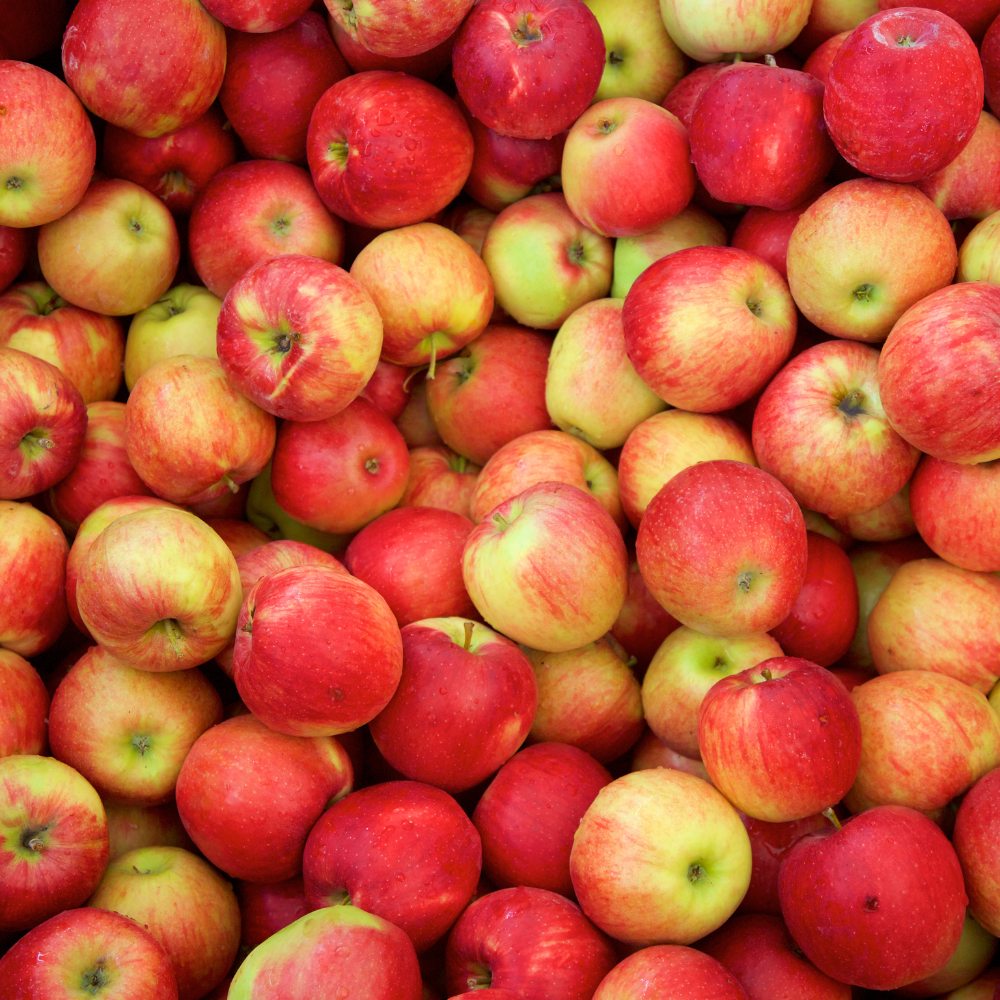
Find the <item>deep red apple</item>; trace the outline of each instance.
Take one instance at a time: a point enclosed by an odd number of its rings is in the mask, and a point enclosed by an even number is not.
[[[625,603],[610,632],[632,658],[637,661],[631,666],[640,680],[650,662],[663,640],[680,625],[654,598],[642,577],[637,560],[633,554],[629,566],[629,588]]]
[[[242,32],[271,33],[279,31],[287,26],[306,11],[310,5],[306,0],[228,0],[209,0],[204,5],[211,14],[228,27]]]
[[[288,879],[272,883],[239,882],[236,887],[241,916],[241,950],[251,951],[278,931],[299,919],[312,910],[305,898],[303,877],[299,875]]]
[[[47,747],[46,721],[48,716],[49,698],[44,682],[29,662],[8,649],[0,649],[0,757],[23,754],[36,755],[44,754]]]
[[[0,291],[5,291],[21,272],[27,262],[33,246],[33,234],[30,229],[16,228],[10,226],[0,225]]]
[[[981,778],[963,798],[955,819],[953,843],[962,867],[971,913],[991,933],[996,934],[1000,927],[1000,904],[996,890],[1000,881],[1000,859],[997,852],[998,834],[1000,830],[1000,770],[993,770]]]
[[[814,199],[808,198],[792,208],[780,211],[761,207],[751,207],[741,219],[731,237],[730,245],[753,254],[768,262],[787,282],[787,253],[789,241],[798,219]]]
[[[409,398],[412,369],[379,359],[372,375],[359,395],[370,402],[384,413],[393,421],[397,420],[405,408]]]
[[[740,985],[738,979],[718,961],[692,948],[684,946],[658,945],[636,951],[618,964],[602,981],[593,996],[593,1000],[629,1000],[638,996],[689,997],[709,997],[713,1000],[747,1000],[747,994]]]
[[[341,26],[331,15],[328,20],[328,27],[335,43],[351,70],[356,73],[374,70],[400,71],[432,83],[449,67],[456,32],[428,51],[413,56],[397,57],[381,55],[369,50]]]

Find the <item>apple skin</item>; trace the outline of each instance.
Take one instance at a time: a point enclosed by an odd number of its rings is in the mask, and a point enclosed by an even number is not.
[[[110,652],[139,669],[162,672],[184,669],[206,662],[222,649],[234,631],[242,593],[235,560],[223,541],[208,525],[190,513],[166,507],[151,507],[126,514],[111,522],[90,545],[76,581],[76,598],[79,614],[93,637]]]
[[[742,989],[737,978],[717,960],[692,948],[673,945],[657,945],[634,952],[618,964],[602,981],[593,996],[593,1000],[626,1000],[644,995],[655,996],[709,996],[714,1000],[747,1000],[748,994]]]
[[[0,829],[0,888],[4,902],[0,912],[0,933],[26,931],[65,909],[81,906],[100,882],[108,860],[108,833],[104,809],[95,789],[74,769],[52,758],[30,755],[17,755],[0,758]]]
[[[351,8],[344,7],[335,0],[331,0],[325,4],[332,23],[336,23],[354,41],[375,54],[396,59],[420,55],[442,44],[458,29],[472,5],[472,0],[443,0],[427,8],[415,7],[399,0],[376,0]]]
[[[981,59],[984,72],[984,87],[987,105],[995,115],[1000,107],[1000,43],[1000,28],[994,19],[987,30],[981,45]]]
[[[542,430],[529,432],[505,444],[490,457],[477,479],[471,502],[472,520],[478,524],[498,505],[542,481],[561,481],[577,487],[595,498],[621,529],[626,528],[618,492],[618,478],[613,466],[594,448],[579,438],[561,431]]]
[[[345,554],[344,564],[352,575],[370,585],[384,597],[401,628],[420,619],[446,617],[468,617],[476,613],[462,577],[462,552],[474,524],[465,516],[429,507],[406,507],[386,512],[361,530],[350,543]]]
[[[858,586],[850,560],[842,548],[830,539],[811,531],[807,535],[808,557],[805,581],[790,615],[770,632],[780,645],[786,655],[805,659],[824,667],[830,666],[841,658],[850,646],[857,628],[859,615]]]
[[[628,593],[621,612],[609,632],[627,653],[636,677],[641,681],[654,655],[662,643],[680,624],[660,606],[650,593],[640,573],[637,560],[631,550],[629,568]]]
[[[224,979],[237,953],[240,936],[239,908],[231,886],[203,859],[178,847],[152,847],[132,850],[110,864],[87,905],[129,917],[148,930],[166,952],[177,980],[179,1000],[198,1000]]]
[[[210,0],[204,5],[211,15],[227,27],[242,32],[263,34],[277,32],[285,28],[306,12],[311,4],[306,0],[226,0]]]
[[[897,989],[938,970],[954,952],[961,936],[967,900],[956,854],[942,833],[930,820],[911,809],[887,805],[854,817],[835,833],[810,835],[799,841],[786,858],[778,882],[783,917],[795,942],[819,970],[846,983],[872,989]]]
[[[971,139],[983,106],[983,70],[975,44],[953,19],[933,9],[884,10],[859,24],[841,46],[832,63],[823,98],[824,117],[831,139],[849,164],[873,177],[905,184],[924,179],[953,161]],[[896,108],[908,107],[906,123],[886,124]],[[937,87],[937,82],[946,82],[947,99]]]
[[[369,293],[354,277],[335,265],[313,257],[298,254],[277,256],[254,264],[228,290],[218,319],[217,346],[219,361],[235,388],[263,410],[283,419],[299,421],[323,420],[340,412],[355,398],[373,374],[383,345],[383,321]]]
[[[825,332],[838,337],[875,343],[884,340],[895,322],[910,306],[951,282],[958,262],[954,236],[943,213],[916,188],[859,177],[832,187],[803,212],[790,238],[787,254],[788,283],[797,306],[805,317]]]
[[[995,418],[995,404],[1000,398],[997,382],[996,344],[1000,338],[1000,325],[996,312],[1000,299],[1000,286],[975,280],[944,288],[911,307],[894,326],[879,357],[878,378],[885,412],[896,431],[917,448],[937,459],[964,464],[987,462],[1000,457],[1000,419]]]
[[[159,806],[146,807],[110,802],[106,802],[105,807],[108,822],[110,850],[109,862],[136,848],[154,846],[177,846],[193,852],[196,848],[183,826],[174,802]]]
[[[251,266],[272,257],[285,254],[305,255],[338,265],[343,259],[345,240],[343,223],[326,209],[306,171],[296,165],[270,160],[252,160],[234,164],[218,172],[203,188],[192,210],[188,237],[191,262],[205,286],[221,299]]]
[[[331,737],[300,738],[271,731],[253,715],[241,715],[222,722],[198,737],[184,761],[177,782],[177,808],[186,830],[205,857],[231,877],[257,883],[272,883],[292,878],[301,872],[303,852],[309,832],[329,804],[350,793],[354,774],[349,757],[337,740]]]
[[[706,781],[678,770],[660,768],[633,772],[603,787],[585,814],[575,834],[570,863],[572,882],[583,911],[602,929],[626,944],[690,944],[722,925],[735,910],[750,883],[751,853],[748,835],[734,808]]]
[[[693,112],[690,128],[691,158],[699,178],[712,198],[722,201],[787,211],[804,202],[835,164],[836,151],[827,133],[823,117],[823,85],[811,75],[797,70],[742,62],[716,75],[705,89]]]
[[[428,222],[392,230],[377,236],[357,255],[349,273],[371,296],[383,321],[382,359],[401,365],[418,366],[430,363],[427,379],[434,379],[437,357],[445,358],[478,337],[487,326],[493,311],[493,293],[491,276],[481,258],[467,242],[443,226]]]
[[[62,66],[67,82],[94,114],[136,135],[153,138],[178,131],[203,116],[215,99],[222,83],[226,60],[225,28],[200,5],[178,0],[144,0],[138,5],[130,0],[84,0],[76,5],[63,38]],[[140,15],[161,26],[161,33],[128,30]],[[136,66],[143,66],[142,75],[136,74]]]
[[[679,250],[653,263],[636,279],[626,296],[622,315],[628,357],[645,383],[670,405],[699,412],[716,412],[734,407],[763,389],[789,356],[796,334],[796,309],[783,279],[770,265],[748,253],[731,247],[701,246]]]
[[[776,640],[765,633],[724,638],[708,636],[681,625],[667,636],[652,658],[642,684],[643,715],[652,732],[672,750],[690,759],[701,760],[698,736],[698,712],[710,689],[723,678],[748,670],[767,660],[782,656],[782,649]]]
[[[311,909],[347,903],[386,919],[408,934],[418,955],[442,938],[465,908],[476,890],[482,864],[482,849],[479,833],[453,797],[437,788],[414,781],[390,781],[357,791],[327,809],[314,825],[306,843],[303,865],[306,900]]]
[[[864,20],[879,11],[879,0],[814,0],[806,27],[800,33],[790,47],[791,51],[801,59],[805,59],[820,48],[822,44],[839,33],[845,37]]]
[[[471,113],[480,121],[501,134],[524,139],[548,139],[569,127],[587,109],[597,90],[604,70],[605,46],[600,24],[591,11],[579,0],[549,0],[536,4],[516,0],[513,9],[497,0],[488,0],[475,4],[458,33],[452,57],[453,73],[458,92]]]
[[[844,803],[854,814],[879,805],[900,805],[929,814],[946,806],[951,800],[969,789],[982,775],[1000,765],[1000,719],[983,694],[953,678],[924,670],[906,670],[879,676],[855,688],[851,693],[861,721],[862,739],[861,765],[855,782]]]
[[[647,727],[644,733],[633,749],[629,770],[631,772],[661,768],[681,770],[709,782],[707,771],[701,761],[688,758],[672,750],[664,743]]]
[[[825,40],[813,50],[803,65],[803,71],[815,76],[825,87],[833,60],[846,38],[851,34],[851,30],[847,29],[831,36]],[[864,4],[870,4],[872,0],[858,0]],[[852,0],[847,0],[848,4]]]
[[[757,464],[749,436],[732,420],[722,415],[694,413],[678,409],[670,409],[648,418],[634,428],[624,443],[618,464],[619,490],[623,509],[633,527],[638,528],[647,507],[662,487],[684,469],[699,462],[718,460],[731,460],[753,465]]]
[[[681,623],[708,634],[735,635],[768,631],[786,618],[794,606],[807,571],[807,534],[800,508],[782,484],[762,470],[731,460],[715,460],[690,466],[673,477],[654,497],[640,523],[636,546],[639,568],[653,596]],[[713,573],[706,578],[705,565],[713,565]]]
[[[388,416],[394,422],[402,413],[409,399],[410,388],[409,381],[412,373],[409,369],[380,359],[372,375],[359,395],[369,401]]]
[[[398,626],[387,603],[372,587],[330,566],[302,565],[265,576],[246,594],[237,625],[232,674],[244,704],[271,729],[292,736],[326,736],[349,732],[370,721],[388,704],[399,682],[403,666],[403,649]]]
[[[0,501],[0,577],[6,582],[0,597],[0,646],[28,659],[48,649],[58,638],[67,624],[66,573],[68,546],[65,536],[55,521],[28,503]]]
[[[88,779],[103,798],[143,805],[158,805],[171,801],[182,763],[199,735],[223,720],[223,704],[217,692],[198,670],[157,673],[136,669],[99,647],[92,647],[73,666],[55,691],[49,715],[49,735],[53,756],[71,766]]]
[[[880,675],[902,670],[931,671],[952,677],[987,695],[1000,679],[1000,637],[994,624],[1000,617],[1000,579],[994,575],[966,570],[939,559],[915,559],[899,567],[875,605],[868,620],[868,641],[873,662]]]
[[[847,535],[850,540],[865,542],[881,542],[901,540],[914,536],[917,532],[910,504],[910,485],[908,481],[899,492],[877,507],[871,510],[850,515],[840,518],[831,519],[830,523],[834,530]]]
[[[0,500],[15,500],[41,493],[62,480],[76,465],[84,445],[87,417],[82,397],[68,377],[48,362],[16,349],[0,346],[0,410],[5,414],[0,433],[0,459],[2,470],[0,477]]]
[[[389,704],[368,726],[377,748],[392,767],[408,778],[430,784],[453,794],[472,788],[509,760],[527,736],[537,703],[537,684],[528,659],[511,641],[480,624],[459,618],[438,618],[415,622],[402,629],[403,655],[402,678]],[[418,742],[412,739],[415,727],[423,734]]]
[[[0,976],[14,995],[27,998],[65,995],[70,988],[82,989],[111,1000],[178,1000],[177,985],[168,957],[158,942],[135,922],[118,914],[87,907],[67,910],[38,925],[16,943],[0,960]]]
[[[70,305],[43,282],[27,282],[13,286],[0,299],[0,344],[41,358],[63,371],[78,390],[86,404],[115,398],[120,384],[125,341],[120,323],[116,318],[99,315]]]
[[[411,506],[436,508],[450,511],[468,518],[471,514],[471,499],[480,467],[442,446],[414,448],[410,452],[410,471],[406,488],[398,506],[403,507]]]
[[[429,82],[436,81],[449,67],[456,32],[431,49],[415,56],[394,57],[377,54],[369,50],[348,32],[344,30],[333,16],[329,14],[327,24],[334,42],[352,71],[356,73],[374,70],[389,70],[403,72]]]
[[[37,234],[29,229],[20,229],[0,224],[0,291],[6,290],[22,271],[34,249]]]
[[[129,180],[143,187],[161,199],[171,212],[179,216],[188,216],[200,190],[217,173],[237,161],[237,144],[224,116],[211,107],[204,115],[182,129],[157,138],[143,138],[109,123],[105,128],[102,144],[102,169],[109,177]]]
[[[628,585],[628,557],[620,531],[601,504],[584,491],[564,482],[540,482],[498,505],[469,535],[463,558],[463,573],[467,590],[485,620],[515,640],[552,653],[576,649],[603,636],[615,622],[624,603]]]
[[[686,127],[671,113],[653,103],[634,97],[620,97],[598,102],[580,116],[569,131],[563,153],[561,173],[564,194],[571,211],[587,227],[607,237],[638,236],[657,227],[687,206],[694,192],[696,179]]]
[[[754,451],[761,467],[779,479],[802,506],[837,519],[873,509],[895,496],[909,480],[921,456],[915,447],[896,431],[882,398],[885,389],[879,376],[880,353],[872,346],[836,339],[811,347],[789,362],[767,386],[754,413],[752,438]]]
[[[308,913],[311,909],[306,902],[302,875],[298,875],[283,881],[268,883],[239,882],[235,888],[241,911],[241,954],[247,954],[275,933]]]
[[[238,518],[220,517],[202,515],[202,519],[216,532],[230,550],[234,558],[238,559],[243,555],[262,547],[270,542],[270,537],[260,529],[244,520]]]
[[[733,233],[730,245],[753,254],[770,264],[787,281],[787,251],[792,232],[802,214],[815,200],[818,194],[786,210],[777,210],[761,207],[751,207],[742,218]]]
[[[0,89],[6,95],[5,137],[0,150],[0,225],[22,229],[42,225],[62,217],[81,200],[90,182],[96,160],[96,142],[92,125],[77,95],[55,75],[29,63],[5,59],[0,67]]]
[[[0,758],[16,755],[42,755],[47,748],[47,735],[46,722],[49,706],[49,696],[44,683],[32,665],[17,654],[7,649],[0,649]]]
[[[330,36],[321,13],[308,10],[290,24],[265,34],[238,32],[228,37],[226,71],[219,95],[220,105],[233,128],[252,158],[283,160],[302,165],[306,163],[306,138],[312,109],[324,92],[351,72]]]
[[[997,249],[997,230],[1000,217],[995,214],[977,223],[961,243],[957,276],[958,282],[977,281],[994,281],[998,272]]]
[[[335,989],[348,991],[348,995],[359,1000],[423,1000],[423,990],[417,957],[407,934],[388,921],[350,905],[328,907],[309,913],[277,932],[251,952],[236,972],[229,990],[229,1000],[251,1000],[271,992],[285,1000],[313,1000],[324,993],[335,997]]]
[[[379,229],[393,229],[424,221],[447,206],[460,192],[472,166],[473,136],[456,104],[441,91],[421,79],[381,70],[357,73],[336,83],[325,92],[313,109],[307,136],[307,158],[316,189],[329,210],[349,223]]]
[[[394,422],[408,448],[433,447],[444,443],[437,431],[427,405],[427,387],[426,372],[418,370],[412,374],[409,397],[403,410]]]
[[[751,669],[719,680],[704,697],[698,715],[698,745],[712,782],[736,807],[751,817],[774,823],[805,819],[837,804],[854,784],[862,754],[859,714],[843,684],[821,666],[798,657],[785,656],[763,661]]]
[[[915,524],[921,536],[937,555],[956,566],[969,570],[993,572],[1000,571],[1000,532],[990,512],[995,509],[1000,489],[1000,466],[995,462],[962,465],[926,456],[918,467],[911,482],[910,499]]]
[[[491,225],[482,249],[482,255],[492,277],[496,303],[519,323],[539,329],[557,329],[574,310],[584,303],[607,295],[611,285],[613,250],[611,241],[587,228],[574,217],[561,193],[545,193],[529,196],[505,208]]]
[[[161,200],[141,186],[123,179],[102,179],[97,175],[73,210],[38,230],[38,258],[44,279],[65,300],[84,309],[111,316],[126,316],[140,311],[158,300],[170,288],[177,271],[180,255],[180,244],[175,220]]]
[[[514,887],[489,893],[467,907],[451,932],[446,949],[446,989],[452,996],[462,991],[493,987],[527,997],[544,997],[548,1000],[588,1000],[616,960],[611,943],[583,914],[578,907],[563,896],[537,887]]]
[[[993,771],[980,778],[963,799],[956,816],[953,838],[953,844],[962,866],[971,913],[982,926],[993,935],[1000,929],[1000,910],[996,889],[1000,879],[1000,869],[996,848],[996,832],[1000,827],[1000,796],[997,791],[1000,772]]]
[[[612,780],[608,771],[586,752],[566,744],[552,742],[536,744],[518,752],[502,767],[481,797],[472,815],[472,821],[482,837],[483,868],[487,878],[499,888],[530,886],[572,897],[573,890],[569,872],[569,859],[575,829],[599,790]]]
[[[48,503],[56,520],[70,535],[74,534],[88,515],[105,502],[119,496],[153,495],[151,491],[140,478],[128,460],[124,432],[125,404],[116,402],[95,402],[86,406],[87,426],[80,458],[69,474],[48,491]]]
[[[409,455],[403,437],[384,414],[364,399],[356,399],[340,412],[323,420],[308,422],[285,421],[278,435],[271,464],[271,485],[276,503],[292,518],[308,526],[327,533],[348,534],[356,531],[398,503],[405,489],[409,470]]]

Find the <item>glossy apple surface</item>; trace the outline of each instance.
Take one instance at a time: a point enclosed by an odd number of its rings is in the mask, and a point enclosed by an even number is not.
[[[480,467],[443,446],[420,447],[410,450],[410,470],[406,487],[398,506],[422,506],[440,508],[465,516],[471,516],[471,500]]]
[[[29,662],[8,649],[0,649],[0,758],[19,754],[40,755],[46,750],[47,736],[45,721],[48,716],[49,695],[41,678]]]

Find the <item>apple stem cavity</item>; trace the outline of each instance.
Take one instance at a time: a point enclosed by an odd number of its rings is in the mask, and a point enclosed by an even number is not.
[[[765,681],[769,681],[774,678],[769,668],[765,668],[761,671],[761,675]]]
[[[347,142],[331,142],[328,148],[330,159],[336,162],[339,166],[344,167],[346,166],[350,151]]]
[[[431,352],[427,374],[427,379],[433,380],[435,377],[436,365],[436,340],[434,335],[432,335],[430,349]]]
[[[175,619],[163,619],[158,623],[171,646],[176,654],[179,656],[178,643],[183,633]]]
[[[707,873],[703,866],[699,863],[695,863],[689,866],[687,874],[688,879],[692,884],[696,884],[707,876]]]
[[[751,571],[746,571],[738,576],[737,584],[739,588],[744,594],[748,594],[750,592],[754,573]]]
[[[28,830],[21,836],[21,846],[35,854],[41,853],[45,846],[45,841],[40,835],[45,832],[45,828],[42,829]]]
[[[342,0],[340,5],[346,21],[351,28],[356,30],[357,20],[357,15],[352,0]]]
[[[81,979],[81,987],[84,992],[95,996],[107,983],[107,976],[105,970],[105,959],[100,959],[94,968],[84,973]]]
[[[463,649],[468,652],[470,649],[472,639],[475,626],[475,623],[471,621],[464,621],[464,629],[465,637]]]
[[[332,906],[344,906],[351,905],[350,894],[345,888],[341,890],[337,890],[329,894],[327,898],[327,905]]]
[[[499,526],[501,530],[506,530],[510,526],[510,522],[505,519],[499,512],[493,514],[493,521]]]
[[[31,447],[39,447],[46,450],[51,449],[56,445],[51,439],[45,436],[46,431],[36,430],[32,430],[22,438],[22,444]]]
[[[472,965],[471,970],[471,974],[467,977],[466,984],[469,991],[484,989],[489,989],[492,984],[492,975],[489,969],[477,963]]]
[[[832,823],[837,830],[842,829],[842,825],[836,815],[832,807],[828,807],[821,812],[822,815]]]
[[[512,30],[511,35],[513,39],[518,45],[522,47],[542,40],[543,36],[536,23],[534,15],[529,14],[521,16],[518,21],[517,26]]]

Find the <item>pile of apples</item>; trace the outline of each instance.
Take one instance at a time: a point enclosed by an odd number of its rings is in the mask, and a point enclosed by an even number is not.
[[[1000,550],[1000,121],[1000,0],[363,0],[6,0],[0,54],[0,1000],[445,1000],[847,1000],[875,994],[981,1000],[1000,991]]]

